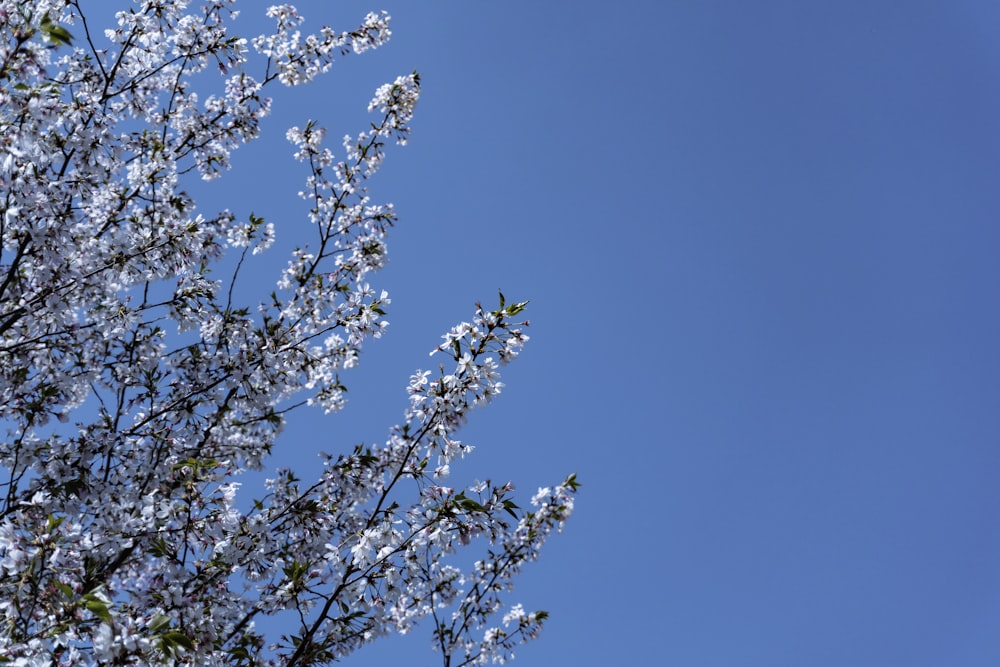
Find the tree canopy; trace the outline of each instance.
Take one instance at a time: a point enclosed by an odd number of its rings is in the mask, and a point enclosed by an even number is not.
[[[325,129],[315,120],[286,134],[303,166],[312,237],[292,254],[270,293],[255,304],[236,303],[233,293],[246,259],[267,250],[276,234],[273,224],[251,213],[245,220],[228,210],[202,214],[185,188],[192,179],[214,180],[226,171],[237,147],[256,138],[272,103],[264,88],[306,84],[327,71],[335,58],[380,47],[389,39],[389,16],[372,12],[354,30],[301,33],[303,19],[289,4],[268,9],[275,31],[249,40],[230,33],[235,0],[144,0],[116,14],[114,27],[99,31],[87,0],[0,0],[0,417],[0,663],[19,665],[79,664],[312,665],[329,663],[386,634],[405,632],[426,619],[445,666],[510,659],[513,647],[537,634],[546,615],[502,600],[523,563],[536,558],[546,537],[569,517],[578,484],[573,476],[534,495],[530,510],[515,504],[511,483],[478,482],[464,489],[446,486],[452,461],[472,450],[455,437],[470,411],[501,392],[499,367],[515,358],[526,341],[523,303],[504,299],[452,328],[433,352],[441,365],[414,373],[408,387],[410,406],[384,442],[327,456],[316,479],[300,480],[288,469],[277,469],[260,499],[239,496],[239,474],[265,468],[289,414],[306,405],[334,413],[345,403],[342,374],[356,365],[362,344],[384,331],[388,295],[367,282],[386,260],[385,238],[397,216],[391,204],[373,201],[367,188],[392,143],[405,144],[420,91],[420,75],[411,72],[377,88],[370,104],[371,126],[344,139],[341,156],[325,146]],[[475,541],[482,555],[466,568],[458,552]],[[294,631],[273,632],[276,615]]]

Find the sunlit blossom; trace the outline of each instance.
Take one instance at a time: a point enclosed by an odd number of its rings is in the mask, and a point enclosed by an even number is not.
[[[472,410],[502,393],[499,367],[516,356],[528,338],[518,317],[525,304],[501,302],[451,329],[436,350],[441,366],[412,375],[403,417],[381,443],[359,445],[327,458],[314,479],[300,480],[288,469],[276,469],[260,498],[245,498],[236,477],[269,464],[288,416],[305,404],[333,413],[346,405],[348,381],[365,345],[386,331],[389,295],[371,284],[387,260],[387,238],[397,211],[367,190],[393,142],[405,144],[421,92],[419,74],[410,73],[377,87],[369,104],[372,122],[331,149],[320,121],[304,119],[285,134],[303,171],[308,241],[292,252],[274,278],[274,291],[253,304],[240,303],[234,288],[275,240],[275,224],[251,214],[196,209],[191,180],[216,181],[228,171],[238,148],[257,138],[272,104],[264,88],[306,84],[330,69],[335,59],[381,47],[391,36],[386,13],[368,13],[354,30],[315,29],[289,4],[269,8],[274,31],[248,40],[230,33],[233,1],[140,0],[102,33],[87,1],[0,0],[0,344],[0,464],[5,480],[0,498],[0,645],[7,664],[326,665],[391,632],[407,632],[426,620],[436,649],[466,665],[509,660],[514,646],[537,635],[545,613],[504,606],[513,578],[572,513],[576,479],[540,490],[529,513],[513,502],[513,484],[480,482],[458,489],[441,484],[474,448],[456,437]],[[294,633],[275,636],[265,618],[285,614],[299,624]],[[457,552],[476,541],[489,556],[464,569]]]

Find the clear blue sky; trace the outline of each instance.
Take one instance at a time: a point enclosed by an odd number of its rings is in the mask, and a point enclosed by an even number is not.
[[[1000,664],[1000,7],[993,1],[543,2],[312,2],[296,3],[313,26],[351,27],[368,9],[388,9],[394,18],[394,40],[382,51],[341,61],[326,78],[305,90],[277,90],[267,138],[235,155],[236,169],[212,190],[211,202],[267,217],[289,245],[306,229],[295,196],[306,174],[293,160],[283,130],[315,117],[336,137],[363,127],[365,105],[376,85],[418,68],[425,84],[410,146],[392,152],[371,193],[395,203],[402,220],[390,239],[391,265],[372,282],[393,296],[388,335],[366,349],[361,367],[346,378],[352,402],[341,416],[300,413],[280,442],[276,463],[315,469],[314,452],[380,441],[405,408],[405,381],[447,329],[502,287],[510,299],[531,299],[532,342],[506,374],[508,389],[493,406],[475,415],[463,438],[478,448],[455,472],[455,482],[487,477],[517,480],[523,497],[575,470],[584,484],[573,520],[525,573],[514,599],[553,614],[541,639],[519,649],[518,665],[830,666],[986,667]],[[436,665],[427,628],[415,637],[374,646],[345,664]]]

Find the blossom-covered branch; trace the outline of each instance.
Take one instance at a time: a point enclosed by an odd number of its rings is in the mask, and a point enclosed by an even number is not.
[[[259,136],[261,119],[272,109],[266,86],[305,84],[329,69],[335,57],[377,48],[391,36],[387,14],[368,14],[357,29],[301,35],[302,17],[289,4],[268,9],[275,31],[249,41],[229,33],[236,1],[143,0],[116,14],[116,27],[98,32],[85,0],[0,1],[0,427],[0,656],[11,664],[317,665],[329,663],[390,632],[406,632],[429,616],[445,666],[508,659],[515,644],[536,634],[545,614],[503,605],[511,578],[572,511],[575,478],[538,493],[529,512],[514,504],[512,484],[478,483],[461,491],[445,485],[454,461],[472,449],[455,438],[469,411],[500,393],[499,367],[514,358],[527,339],[517,318],[526,304],[505,302],[452,329],[436,351],[447,363],[413,375],[405,418],[381,444],[326,457],[323,473],[306,485],[289,470],[278,470],[259,500],[239,503],[240,473],[263,468],[291,411],[310,404],[332,413],[345,405],[342,374],[356,366],[363,343],[382,334],[389,297],[368,282],[386,260],[386,236],[397,217],[391,204],[374,202],[367,189],[392,143],[405,144],[421,87],[415,72],[378,88],[368,108],[375,118],[366,131],[344,138],[341,158],[324,146],[325,130],[314,120],[286,132],[308,174],[303,190],[313,237],[293,252],[269,297],[255,306],[234,303],[234,288],[247,262],[271,247],[277,228],[255,214],[203,213],[183,187],[191,177],[212,181],[228,170],[235,149]],[[464,572],[456,552],[476,539],[488,554]],[[203,75],[215,69],[221,79],[214,89]],[[214,279],[212,269],[230,271],[228,281]]]

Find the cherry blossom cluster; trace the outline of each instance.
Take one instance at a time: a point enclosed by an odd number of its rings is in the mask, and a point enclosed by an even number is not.
[[[383,45],[391,35],[389,28],[389,17],[384,11],[380,14],[368,13],[360,27],[352,31],[338,33],[325,26],[320,32],[303,38],[298,28],[304,21],[293,6],[288,4],[268,8],[267,15],[277,21],[276,33],[256,38],[253,43],[258,52],[269,57],[277,70],[279,80],[286,85],[296,85],[309,82],[319,75],[327,71],[332,64],[334,54],[360,53]]]
[[[489,402],[504,389],[498,372],[528,341],[518,317],[526,304],[504,300],[452,329],[433,353],[445,363],[412,376],[404,417],[383,442],[325,456],[322,474],[306,483],[288,469],[277,469],[258,500],[241,496],[240,473],[265,467],[288,416],[302,405],[337,411],[346,399],[342,375],[357,366],[362,344],[383,334],[390,297],[368,281],[386,263],[386,237],[397,216],[391,204],[373,201],[367,188],[392,143],[405,144],[421,88],[416,72],[379,87],[368,108],[376,116],[365,131],[344,138],[341,158],[324,145],[326,131],[314,120],[286,132],[307,175],[301,196],[309,203],[310,241],[293,251],[268,298],[255,306],[234,302],[240,272],[273,244],[277,226],[251,213],[200,210],[184,186],[196,177],[210,182],[227,172],[236,149],[257,137],[272,104],[265,87],[308,83],[330,68],[335,57],[378,48],[391,36],[387,14],[368,14],[355,30],[302,33],[304,20],[290,4],[268,9],[275,31],[249,40],[230,34],[236,0],[140,0],[115,15],[116,26],[102,32],[92,24],[101,4],[84,0],[0,0],[0,451],[0,661],[13,665],[326,665],[389,633],[406,633],[425,620],[446,666],[507,661],[516,645],[537,635],[546,615],[504,602],[513,578],[572,513],[576,478],[539,491],[526,510],[515,504],[512,483],[478,482],[462,490],[446,486],[455,461],[473,450],[456,438],[471,409]]]

